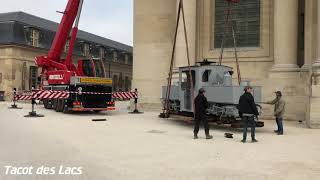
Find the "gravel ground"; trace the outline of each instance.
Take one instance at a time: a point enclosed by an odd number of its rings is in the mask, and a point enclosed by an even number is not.
[[[200,139],[193,140],[192,125],[178,120],[168,120],[156,118],[159,112],[148,112],[138,115],[128,114],[123,102],[119,103],[119,110],[113,112],[96,114],[92,113],[63,114],[37,107],[37,112],[46,116],[42,118],[32,119],[22,117],[30,111],[30,104],[18,104],[25,109],[15,110],[8,109],[9,103],[4,102],[0,104],[0,180],[27,179],[44,180],[48,179],[85,180],[103,180],[107,179],[122,180],[150,180],[165,180],[169,179],[176,180],[212,179],[263,180],[282,180],[286,179],[293,180],[320,180],[320,130],[306,129],[304,124],[296,122],[285,122],[285,136],[276,136],[273,131],[275,125],[274,121],[265,121],[265,127],[257,129],[257,135],[258,143],[241,143],[241,130],[211,126],[211,132],[214,136],[214,140],[206,140],[202,129],[200,133]],[[55,167],[56,171],[51,175],[6,175],[6,166],[27,167],[31,166],[36,169],[42,166]],[[82,175],[62,175],[57,172],[61,164],[65,170],[69,167],[81,167]],[[224,139],[224,132],[234,133],[234,139]],[[106,122],[91,122],[96,118],[107,118]]]

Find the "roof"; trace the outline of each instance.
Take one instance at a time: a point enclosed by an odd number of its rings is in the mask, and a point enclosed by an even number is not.
[[[31,26],[33,26],[40,29],[43,29],[56,32],[57,29],[59,24],[55,22],[39,17],[23,12],[19,11],[17,12],[0,13],[0,22],[4,22],[13,21],[21,22]],[[102,45],[108,47],[132,53],[133,49],[132,46],[131,46],[114,41],[97,35],[80,30],[79,29],[77,36],[78,39],[81,39],[85,41],[91,42]]]
[[[205,65],[199,66],[201,65],[196,65],[190,66],[191,69],[205,68],[220,67],[230,68],[233,69],[232,67],[224,65],[214,64],[212,65]],[[189,69],[189,66],[182,66],[184,67],[179,67],[179,69],[183,70],[187,70]]]

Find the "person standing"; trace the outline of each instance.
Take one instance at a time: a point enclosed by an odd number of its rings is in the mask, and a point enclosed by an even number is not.
[[[247,134],[247,130],[249,126],[251,129],[251,136],[252,142],[258,142],[255,137],[255,131],[256,123],[254,118],[258,116],[260,114],[259,113],[256,106],[253,95],[252,96],[253,90],[254,89],[250,86],[246,86],[244,89],[244,94],[240,97],[238,106],[239,114],[242,119],[243,125],[243,138],[241,142],[245,143],[246,142]]]
[[[200,123],[202,122],[204,126],[205,130],[206,139],[211,139],[214,137],[209,134],[209,126],[208,121],[206,115],[206,111],[208,107],[208,104],[207,99],[204,94],[205,94],[205,90],[202,88],[200,88],[197,96],[194,101],[195,109],[195,120],[194,135],[194,139],[198,139],[198,135]]]
[[[266,104],[269,104],[274,105],[274,114],[276,121],[277,126],[277,130],[274,130],[275,133],[277,133],[277,135],[283,135],[283,118],[285,110],[285,101],[283,100],[281,91],[276,91],[275,94],[276,94],[276,98],[272,101],[266,102]]]

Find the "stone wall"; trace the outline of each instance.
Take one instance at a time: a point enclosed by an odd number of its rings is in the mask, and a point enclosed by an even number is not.
[[[0,45],[0,72],[1,76],[0,83],[0,91],[11,92],[13,88],[17,88],[17,90],[30,90],[30,66],[35,66],[34,59],[36,56],[45,55],[48,51],[40,48],[9,45]],[[123,81],[127,75],[130,81],[132,78],[132,66],[130,65],[122,64],[114,62],[111,62],[111,75],[116,74],[120,74],[122,71]],[[107,78],[109,71],[108,63],[106,63],[105,67]],[[6,100],[10,100],[12,96],[5,96]],[[73,59],[75,60],[83,57],[74,56]],[[40,68],[38,73],[40,76]]]
[[[298,1],[283,0],[279,1],[261,0],[261,43],[260,47],[252,48],[239,48],[240,67],[242,78],[251,80],[252,84],[262,86],[263,101],[271,100],[275,97],[273,91],[282,90],[287,103],[286,114],[286,119],[295,120],[306,120],[307,114],[307,108],[309,104],[309,83],[310,79],[309,72],[309,68],[315,53],[315,40],[314,36],[316,33],[314,16],[316,16],[315,9],[315,1],[306,1],[306,23],[305,31],[312,32],[312,34],[306,34],[305,41],[305,60],[303,68],[297,67],[297,56],[298,8]],[[157,0],[134,0],[134,17],[135,21],[134,28],[134,61],[133,78],[134,86],[139,88],[140,92],[144,94],[142,101],[146,108],[152,104],[160,104],[160,90],[162,85],[166,85],[171,54],[176,15],[177,11],[177,2]],[[198,1],[192,0],[184,1],[189,44],[190,48],[191,62],[199,61],[205,58],[216,60],[219,58],[220,49],[213,48],[212,43],[214,24],[214,0],[202,0]],[[180,21],[175,62],[175,70],[179,67],[187,65],[186,53],[183,30]],[[235,68],[235,61],[233,49],[226,49],[223,62],[224,64]],[[268,118],[272,118],[272,106],[264,105],[264,117]],[[154,6],[158,6],[155,10]]]

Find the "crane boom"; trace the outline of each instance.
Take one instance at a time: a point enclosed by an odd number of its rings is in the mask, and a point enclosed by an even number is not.
[[[64,12],[63,11],[63,16],[59,25],[52,44],[47,56],[38,56],[35,58],[35,62],[38,66],[42,68],[42,79],[46,80],[50,80],[49,76],[53,75],[56,77],[63,77],[63,79],[59,80],[54,79],[54,83],[66,84],[70,81],[70,77],[75,75],[79,75],[81,71],[75,67],[72,61],[73,48],[75,43],[78,30],[78,25],[80,17],[83,0],[68,0],[68,2]],[[61,59],[62,54],[70,33],[72,29],[70,44],[70,45],[66,59]],[[72,27],[75,22],[75,26],[72,28]]]
[[[80,0],[70,0],[67,5],[65,11],[63,12],[63,16],[57,31],[54,39],[52,45],[48,54],[48,58],[55,61],[59,61],[62,53],[64,49],[66,43],[75,20],[77,16],[79,10]]]
[[[46,79],[48,75],[48,71],[61,70],[65,71],[64,74],[69,74],[66,76],[70,76],[73,74],[77,74],[77,70],[74,68],[70,69],[70,67],[74,67],[75,66],[67,65],[61,57],[62,54],[66,43],[69,37],[70,32],[77,16],[81,16],[80,15],[81,10],[79,10],[80,5],[82,5],[83,0],[69,0],[64,12],[63,11],[63,16],[59,25],[52,44],[47,56],[37,56],[35,59],[35,64],[42,68],[42,76]],[[73,36],[76,37],[77,31],[74,31]],[[68,52],[72,54],[72,51]],[[65,72],[68,71],[70,72]]]
[[[83,0],[80,0],[80,4],[79,5],[78,10],[75,21],[75,24],[73,28],[71,33],[71,37],[69,43],[69,47],[67,55],[65,62],[65,64],[67,67],[69,69],[76,72],[76,74],[80,74],[79,72],[72,63],[72,61],[73,49],[76,42],[76,39],[78,31],[78,26],[80,18],[83,2]]]

